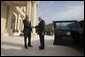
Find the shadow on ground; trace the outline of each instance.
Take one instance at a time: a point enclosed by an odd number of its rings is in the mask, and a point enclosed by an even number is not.
[[[5,55],[5,56],[41,56],[41,55],[44,55],[46,51],[48,50],[48,51],[51,51],[47,49],[47,46],[46,46],[46,49],[41,51],[40,50],[38,50],[38,47],[40,44],[39,40],[36,40],[36,41],[32,41],[32,45],[34,46],[32,48],[30,47],[27,49],[24,48],[24,45],[22,43],[21,44],[18,44],[18,43],[11,43],[11,42],[1,42],[1,45],[5,45],[5,46],[8,46],[9,48],[6,48],[6,47],[3,48],[3,47],[1,48],[1,53],[3,57]],[[51,43],[54,41],[50,40],[48,41],[46,40],[46,42],[45,42],[46,44],[44,44],[49,46],[52,45]],[[19,49],[15,48],[18,47]],[[12,46],[13,48],[11,48]],[[49,48],[51,48],[49,47]],[[46,50],[47,49],[47,50]],[[47,55],[48,55],[48,54]]]
[[[3,46],[7,46],[7,47],[4,47],[5,48],[1,47],[1,54],[2,54],[2,56],[66,56],[67,55],[67,56],[71,56],[72,55],[73,56],[79,55],[78,53],[71,53],[71,51],[66,50],[68,47],[65,48],[65,50],[64,50],[62,45],[53,45],[53,42],[54,40],[49,40],[49,39],[47,39],[45,40],[45,49],[44,50],[38,50],[38,47],[40,45],[40,42],[39,39],[38,40],[32,41],[32,45],[34,46],[32,48],[30,47],[27,49],[24,48],[24,46],[22,42],[20,45],[19,43],[12,43],[12,42],[4,42],[2,40],[1,45],[3,45]],[[80,54],[82,56],[82,54],[83,52],[81,52],[81,54]],[[78,50],[77,48],[76,50]],[[8,47],[8,48],[7,47]],[[71,49],[72,49],[72,48]],[[74,48],[75,49],[75,48]],[[66,50],[66,51],[65,50]],[[73,51],[72,52],[73,52]],[[68,53],[68,54],[67,54]]]

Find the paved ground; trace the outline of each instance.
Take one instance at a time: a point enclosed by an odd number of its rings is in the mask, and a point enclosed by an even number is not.
[[[45,44],[46,46],[44,50],[38,50],[38,46],[40,45],[39,38],[38,36],[34,38],[32,38],[32,43],[33,47],[32,48],[30,47],[27,49],[25,49],[23,45],[24,45],[23,38],[24,37],[16,37],[10,36],[8,37],[1,37],[1,56],[84,56],[84,53],[74,48],[68,46],[54,45],[53,44],[54,37],[52,36],[45,36]]]

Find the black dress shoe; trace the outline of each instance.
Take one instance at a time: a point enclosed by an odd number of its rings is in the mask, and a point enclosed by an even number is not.
[[[30,47],[34,47],[32,45],[28,45]]]
[[[25,47],[25,49],[28,49],[28,47]]]
[[[38,48],[41,48],[41,46],[38,46]]]
[[[27,45],[26,47],[25,45],[25,49],[28,49]]]
[[[39,48],[39,50],[43,50],[45,48]]]

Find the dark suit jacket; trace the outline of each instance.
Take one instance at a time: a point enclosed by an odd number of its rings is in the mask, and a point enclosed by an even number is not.
[[[39,22],[38,26],[34,27],[37,28],[38,28],[38,34],[39,34],[45,33],[45,23],[43,19],[41,22]]]
[[[23,21],[24,26],[23,33],[27,35],[27,34],[31,34],[32,28],[31,27],[31,22],[29,20],[30,23],[28,23],[28,22],[25,18]]]

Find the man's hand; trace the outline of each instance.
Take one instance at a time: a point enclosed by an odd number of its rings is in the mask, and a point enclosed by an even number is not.
[[[42,32],[42,36],[43,35],[46,33]]]
[[[32,28],[35,28],[33,25]]]

